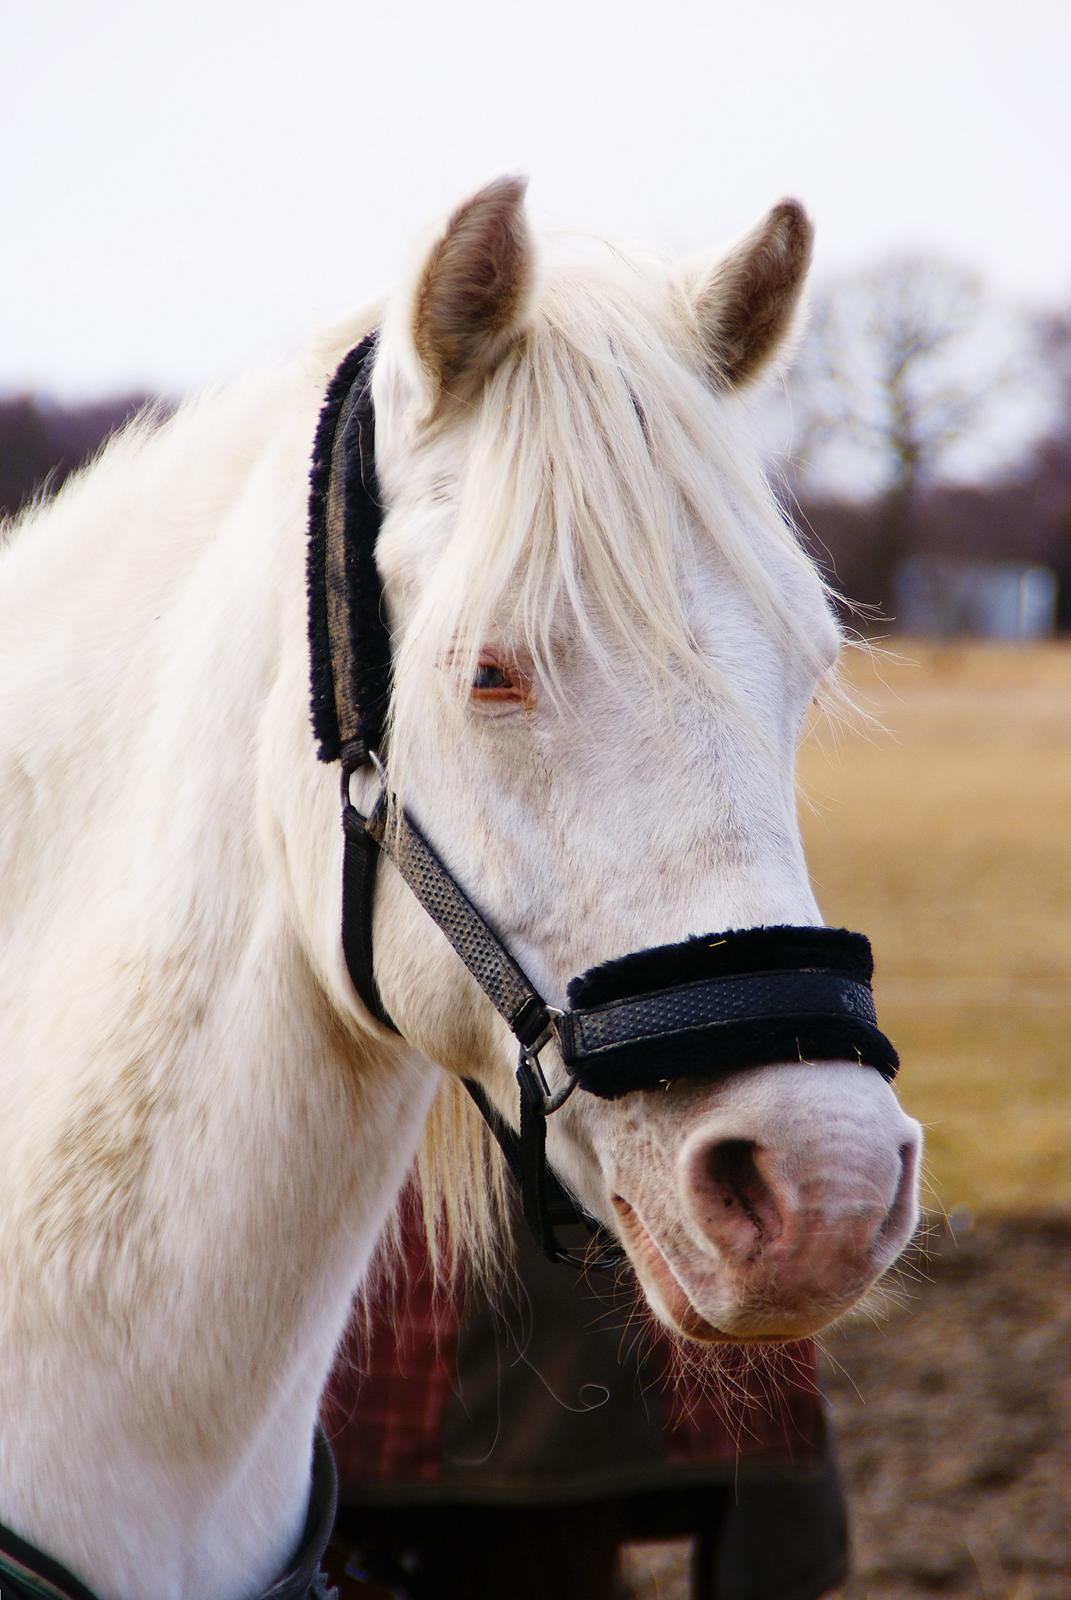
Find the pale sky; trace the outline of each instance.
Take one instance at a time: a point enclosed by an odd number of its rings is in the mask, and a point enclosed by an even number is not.
[[[178,393],[290,348],[311,330],[390,285],[428,223],[499,171],[528,171],[536,219],[694,252],[738,233],[784,193],[801,197],[818,222],[817,274],[827,277],[892,249],[927,248],[967,262],[1015,298],[1071,305],[1071,27],[1066,0],[552,0],[522,7],[503,0],[304,0],[185,0],[167,7],[145,0],[38,0],[10,8],[2,33],[3,241],[0,391],[29,387],[75,396],[133,387]]]

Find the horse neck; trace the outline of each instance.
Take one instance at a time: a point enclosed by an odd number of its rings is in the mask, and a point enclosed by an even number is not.
[[[301,937],[294,873],[315,878],[313,915],[338,917],[339,837],[334,776],[314,765],[305,717],[303,538],[305,464],[319,392],[308,380],[239,405],[233,396],[124,457],[122,448],[5,554],[0,574],[0,798],[4,813],[0,1026],[6,1157],[0,1187],[0,1518],[110,1597],[244,1596],[273,1579],[294,1546],[304,1516],[314,1409],[349,1303],[408,1167],[435,1083],[428,1064],[353,1036],[333,1011]],[[197,470],[224,436],[228,462]]]

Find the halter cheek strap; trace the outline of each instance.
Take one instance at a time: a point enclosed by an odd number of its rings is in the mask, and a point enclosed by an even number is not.
[[[479,1084],[468,1078],[462,1082],[495,1139],[520,1190],[524,1214],[534,1236],[548,1258],[580,1266],[616,1267],[623,1258],[611,1235],[574,1203],[546,1164],[546,1105],[561,1104],[576,1085],[570,1078],[556,1100],[547,1091],[538,1062],[539,1052],[552,1036],[553,1008],[547,1007],[528,978],[445,867],[419,829],[404,812],[388,825],[385,790],[367,819],[348,800],[350,768],[343,765],[343,949],[352,982],[365,1007],[384,1026],[399,1033],[383,1003],[373,971],[372,916],[376,867],[381,848],[386,850],[406,882],[451,943],[517,1039],[520,1052],[518,1076],[521,1085],[519,1134],[500,1116]],[[578,1224],[585,1228],[599,1249],[578,1256],[557,1241],[556,1227]]]

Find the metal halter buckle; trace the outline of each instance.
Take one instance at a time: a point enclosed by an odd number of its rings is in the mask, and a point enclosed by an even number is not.
[[[516,1075],[522,1091],[529,1103],[545,1117],[559,1109],[576,1089],[579,1080],[572,1074],[567,1072],[566,1081],[556,1090],[552,1091],[547,1081],[539,1059],[540,1054],[547,1044],[558,1039],[556,1023],[565,1013],[560,1009],[547,1004],[545,1010],[549,1019],[546,1028],[531,1045],[521,1046],[518,1066]]]

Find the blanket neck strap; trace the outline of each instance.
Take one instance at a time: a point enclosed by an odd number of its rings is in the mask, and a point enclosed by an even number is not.
[[[328,1589],[320,1567],[333,1526],[337,1502],[337,1476],[331,1450],[323,1431],[317,1426],[314,1440],[310,1500],[304,1531],[297,1550],[276,1582],[260,1596],[260,1600],[334,1600],[335,1592]],[[98,1600],[92,1591],[64,1566],[0,1524],[0,1593],[4,1600]]]

